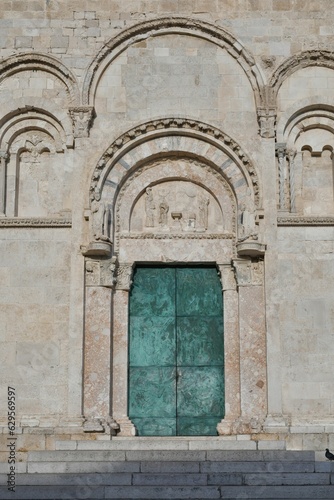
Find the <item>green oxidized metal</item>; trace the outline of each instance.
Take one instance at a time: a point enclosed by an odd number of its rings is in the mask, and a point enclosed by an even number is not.
[[[215,267],[163,267],[143,266],[136,269],[130,299],[129,344],[129,416],[137,428],[138,434],[143,436],[186,435],[216,435],[216,424],[224,417],[224,361],[223,338],[223,306],[221,284]]]

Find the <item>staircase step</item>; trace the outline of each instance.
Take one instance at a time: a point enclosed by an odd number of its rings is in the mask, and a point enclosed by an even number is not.
[[[160,439],[154,438],[137,437],[135,438],[118,438],[110,440],[92,441],[87,440],[77,441],[56,441],[56,450],[70,451],[73,450],[89,450],[93,451],[104,450],[120,450],[124,451],[135,450],[242,450],[256,450],[257,446],[262,450],[285,450],[286,441],[271,440],[258,442],[251,440],[233,440],[221,438],[206,438],[186,439],[164,438]]]
[[[322,500],[326,499],[328,500],[334,498],[334,485],[328,486],[299,486],[272,486],[265,485],[261,486],[221,486],[221,498],[225,500],[245,499],[249,500],[272,499],[282,499],[286,500],[291,499],[299,500],[303,499]]]

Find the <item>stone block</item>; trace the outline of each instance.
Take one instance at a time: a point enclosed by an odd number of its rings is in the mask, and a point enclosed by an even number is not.
[[[149,451],[144,450],[140,451],[125,451],[126,460],[133,461],[139,461],[137,460],[146,461],[197,461],[206,459],[206,452],[202,451],[153,451],[155,450]]]
[[[246,441],[227,440],[223,439],[218,439],[213,441],[205,441],[195,440],[189,442],[189,449],[192,450],[252,450],[256,450],[256,442],[248,440]]]
[[[141,473],[147,473],[158,474],[162,473],[166,474],[169,473],[173,474],[174,473],[182,474],[195,473],[193,474],[199,473],[200,467],[198,462],[181,461],[175,462],[162,462],[143,461],[141,464]]]
[[[325,486],[321,485],[317,486],[268,486],[265,485],[261,486],[246,486],[242,487],[232,486],[222,486],[221,489],[222,497],[229,498],[252,498],[258,500],[271,498],[283,498],[286,500],[299,498],[308,499],[312,499],[312,500],[328,498],[332,493],[332,486]]]
[[[258,449],[261,450],[285,450],[286,446],[286,445],[285,441],[268,440],[266,441],[258,441]]]
[[[260,461],[256,462],[254,461],[244,462],[240,461],[236,462],[229,461],[219,462],[214,461],[212,462],[209,461],[200,463],[200,469],[202,473],[264,473],[268,472],[273,473],[288,473],[292,472],[301,473],[314,473],[314,463],[308,462],[295,463],[293,462],[266,462]]]
[[[165,474],[167,473],[159,474],[147,474],[142,473],[138,474],[133,474],[133,485],[152,486],[190,486],[207,485],[207,476],[204,474],[186,474],[182,473],[172,474],[173,473]]]
[[[105,462],[95,462],[29,462],[28,464],[24,464],[25,466],[24,472],[33,473],[53,474],[74,473],[72,474],[81,473],[107,473],[140,472],[140,462],[115,462],[111,461]]]
[[[213,498],[221,498],[218,487],[210,486],[201,487],[179,486],[172,487],[164,486],[159,487],[149,486],[136,486],[136,488],[130,487],[105,487],[105,498],[112,499],[144,499],[155,499],[153,500],[162,499],[201,499],[201,500]]]
[[[277,473],[263,474],[245,474],[244,479],[244,484],[249,486],[274,485],[330,485],[330,475],[325,473],[283,473],[275,474]]]
[[[27,48],[32,48],[33,44],[33,38],[30,36],[19,36],[15,38],[15,47],[16,49]]]
[[[17,486],[15,489],[15,496],[21,500],[31,500],[32,498],[35,500],[53,500],[56,498],[76,498],[84,493],[86,499],[88,493],[90,499],[101,499],[104,495],[104,487],[76,486],[41,486]],[[7,487],[0,486],[0,499],[9,499]]]
[[[116,438],[111,440],[103,442],[89,441],[84,441],[78,442],[77,450],[122,450],[126,451],[133,450],[175,450],[189,450],[189,442],[186,440],[166,440],[162,439],[160,440],[144,438],[134,438],[128,439]]]
[[[121,451],[97,451],[85,450],[67,451],[55,451],[33,452],[29,452],[29,459],[30,463],[43,461],[46,462],[62,462],[60,461],[69,462],[89,462],[118,461],[125,460],[125,452]],[[132,459],[136,461],[136,458]]]
[[[51,36],[51,48],[68,48],[69,42],[69,37],[67,36]]]

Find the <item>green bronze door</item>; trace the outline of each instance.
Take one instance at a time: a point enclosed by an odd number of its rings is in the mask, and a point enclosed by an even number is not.
[[[223,309],[221,284],[215,267],[153,267],[145,266],[136,268],[130,299],[129,346],[129,415],[138,430],[138,435],[147,436],[202,435],[216,435],[216,425],[224,417],[224,363],[223,340]]]

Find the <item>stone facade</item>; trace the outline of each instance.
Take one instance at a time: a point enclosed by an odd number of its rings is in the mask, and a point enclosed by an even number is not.
[[[128,306],[133,270],[137,263],[215,263],[221,278],[224,304],[225,387],[226,415],[217,427],[219,435],[284,436],[290,448],[320,449],[334,444],[334,394],[332,386],[334,310],[333,305],[334,245],[333,153],[334,143],[334,17],[331,0],[253,0],[220,2],[216,0],[4,0],[0,6],[0,247],[0,335],[0,401],[6,402],[8,384],[17,390],[17,415],[22,449],[52,448],[57,435],[70,439],[110,439],[110,435],[132,436],[136,432],[128,416]],[[0,415],[1,432],[7,433],[7,411]]]

